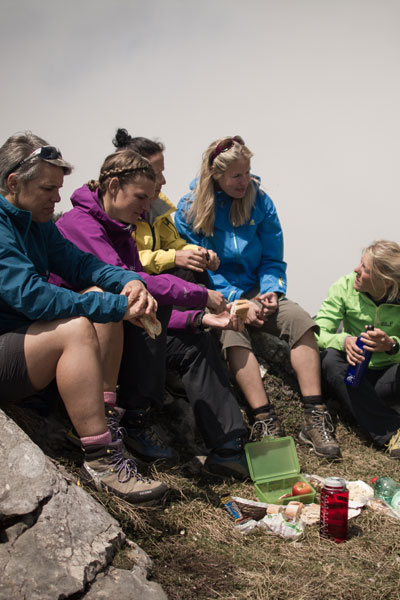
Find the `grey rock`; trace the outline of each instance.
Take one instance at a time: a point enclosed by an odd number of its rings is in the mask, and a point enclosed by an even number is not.
[[[130,570],[115,569],[110,566],[115,555],[127,542],[124,534],[115,519],[91,496],[75,484],[73,477],[65,475],[30,439],[19,427],[0,410],[0,428],[2,432],[0,443],[0,567],[2,575],[0,581],[0,600],[54,600],[81,594],[82,598],[109,598],[115,595],[120,599],[142,597],[162,600],[166,597],[159,585],[147,581],[147,572],[151,565],[150,558],[135,545],[129,545],[135,567]]]
[[[257,329],[248,327],[254,352],[261,364],[266,364],[270,363],[274,364],[278,364],[289,373],[293,373],[290,363],[289,354],[289,348],[287,343],[277,337]]]
[[[109,600],[117,595],[118,600],[134,600],[138,598],[145,600],[168,600],[160,585],[154,582],[150,582],[145,579],[142,568],[136,567],[131,571],[116,569],[111,567],[105,575],[97,578],[90,590],[85,596],[85,600]]]
[[[37,446],[32,443],[28,436],[24,434],[18,426],[0,410],[0,429],[2,433],[0,440],[0,515],[14,516],[27,514],[35,510],[44,499],[50,497],[57,480],[56,471],[51,463]]]

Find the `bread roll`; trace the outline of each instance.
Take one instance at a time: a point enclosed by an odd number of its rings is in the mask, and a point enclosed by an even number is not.
[[[244,299],[238,299],[233,302],[230,310],[230,314],[239,316],[243,321],[246,319],[248,311],[250,306],[250,302],[248,300]]]
[[[287,505],[285,509],[284,514],[287,519],[291,519],[295,520],[298,519],[302,509],[304,506],[304,504],[300,502],[294,501],[290,501]]]
[[[162,326],[160,321],[156,319],[156,323],[147,315],[140,315],[139,320],[143,326],[148,335],[153,339],[160,334],[162,330]]]

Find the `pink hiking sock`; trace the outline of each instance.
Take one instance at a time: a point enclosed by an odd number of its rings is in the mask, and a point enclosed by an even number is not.
[[[104,402],[110,406],[113,407],[115,407],[116,403],[116,392],[115,392],[108,391],[104,392]]]
[[[107,430],[105,433],[98,435],[93,436],[81,437],[80,440],[83,446],[98,444],[99,445],[109,445],[112,441],[112,437],[110,432],[107,428]]]

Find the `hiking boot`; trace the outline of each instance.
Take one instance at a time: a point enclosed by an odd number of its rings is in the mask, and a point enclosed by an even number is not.
[[[154,426],[149,424],[149,410],[137,409],[139,410],[127,410],[122,419],[122,423],[124,434],[124,442],[128,449],[136,456],[147,462],[158,460],[174,463],[178,461],[179,456],[175,450],[168,446],[166,442],[162,440],[158,432]]]
[[[249,442],[260,441],[266,437],[271,437],[276,438],[285,436],[285,432],[273,408],[271,408],[268,412],[264,412],[257,415],[251,430],[249,438]]]
[[[242,438],[236,438],[226,442],[219,448],[215,449],[208,455],[203,468],[206,473],[217,475],[224,477],[232,477],[243,480],[249,477],[249,472],[245,452],[243,446],[243,442]]]
[[[298,438],[304,443],[311,445],[315,453],[319,456],[332,459],[341,457],[339,445],[334,436],[334,428],[331,417],[325,405],[317,405],[305,409],[303,425]]]
[[[104,402],[104,407],[107,425],[111,433],[113,440],[119,439],[123,438],[124,433],[123,429],[120,424],[120,420],[125,412],[125,410],[119,407],[114,407]],[[81,442],[79,437],[74,427],[71,427],[67,433],[67,438],[71,443],[77,447],[81,448]]]
[[[159,502],[165,495],[169,488],[163,483],[154,481],[139,475],[135,461],[131,458],[126,458],[123,453],[122,440],[116,440],[107,445],[88,445],[83,448],[85,455],[85,460],[80,472],[80,481],[98,490],[105,489],[133,504],[154,504]]]
[[[389,441],[386,445],[388,454],[393,458],[400,458],[400,429],[398,429],[391,437]]]

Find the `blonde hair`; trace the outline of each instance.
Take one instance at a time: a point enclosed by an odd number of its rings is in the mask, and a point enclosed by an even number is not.
[[[378,280],[386,284],[385,290],[377,300],[384,299],[388,291],[387,301],[392,302],[398,299],[400,291],[400,246],[396,242],[384,240],[379,240],[374,242],[363,251],[369,260],[370,265],[371,281],[372,285],[376,284]]]
[[[130,149],[125,149],[114,153],[106,157],[101,168],[98,180],[90,180],[86,185],[93,191],[99,188],[99,196],[101,197],[106,193],[109,181],[112,177],[117,177],[121,186],[125,184],[130,183],[135,180],[138,176],[143,176],[155,183],[156,177],[155,172],[147,159],[141,156],[136,152]]]
[[[213,235],[215,216],[215,184],[231,164],[235,161],[244,158],[249,159],[254,155],[247,147],[232,138],[221,138],[211,143],[203,155],[199,179],[194,192],[194,200],[187,212],[187,220],[192,223],[193,230],[197,233],[201,230],[207,237]],[[249,220],[256,195],[256,188],[259,184],[256,179],[252,179],[243,198],[231,200],[230,221],[234,227],[241,226]],[[226,150],[220,152],[214,157],[217,146],[231,140],[232,145]]]

